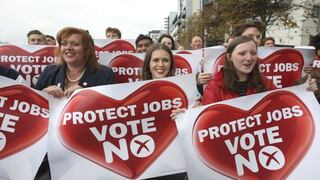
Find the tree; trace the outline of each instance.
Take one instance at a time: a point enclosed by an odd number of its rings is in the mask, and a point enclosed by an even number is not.
[[[314,2],[313,0],[296,2],[292,0],[214,0],[211,4],[204,7],[202,11],[198,14],[193,15],[190,19],[192,19],[192,25],[200,25],[196,28],[200,29],[199,31],[203,32],[204,29],[208,29],[208,39],[224,39],[225,33],[230,35],[234,27],[238,24],[247,20],[253,19],[256,20],[260,20],[265,26],[262,32],[262,37],[265,37],[265,33],[269,26],[272,25],[277,24],[281,25],[285,28],[292,28],[297,27],[297,20],[292,17],[290,13],[295,10],[300,9],[304,11],[305,17],[307,19],[311,17],[312,13],[312,9]],[[195,26],[191,28],[196,29]],[[194,22],[199,21],[201,22]]]
[[[192,37],[196,35],[201,37],[203,38],[204,21],[203,20],[202,15],[200,12],[196,12],[187,20],[186,27],[185,29],[180,29],[179,36],[179,43],[185,47],[189,47]]]

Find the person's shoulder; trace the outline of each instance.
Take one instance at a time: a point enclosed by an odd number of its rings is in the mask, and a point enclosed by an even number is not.
[[[47,73],[51,72],[55,72],[63,67],[63,65],[61,64],[51,64],[47,66],[44,70],[44,72],[48,72]]]
[[[111,67],[105,65],[99,64],[98,68],[97,68],[99,72],[112,72],[112,71]]]
[[[114,74],[111,68],[107,66],[100,64],[98,64],[100,65],[96,68],[89,70],[88,75],[91,79],[95,81],[96,84],[94,85],[104,85],[111,84],[115,83]]]
[[[49,76],[49,77],[53,75],[58,73],[61,69],[63,66],[64,65],[58,64],[51,64],[47,66],[41,74],[40,76],[45,76],[43,77]]]
[[[57,69],[61,68],[63,65],[59,64],[51,64],[47,66],[46,69],[54,70]]]

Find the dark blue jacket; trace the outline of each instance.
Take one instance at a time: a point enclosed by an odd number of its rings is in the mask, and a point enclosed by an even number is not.
[[[111,84],[115,83],[114,80],[114,76],[113,72],[111,68],[100,64],[98,68],[98,69],[91,70],[87,68],[84,74],[80,80],[78,84],[80,86],[84,88],[88,87]],[[66,76],[66,65],[59,65],[54,64],[47,66],[40,76],[35,87],[35,89],[40,90],[42,90],[47,87],[52,85],[56,85],[62,87],[60,88],[64,89]]]
[[[1,66],[0,67],[0,75],[3,76],[16,80],[18,78],[19,74],[16,70],[9,68]]]

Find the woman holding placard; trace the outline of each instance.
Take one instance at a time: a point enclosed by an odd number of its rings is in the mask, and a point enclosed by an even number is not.
[[[271,81],[262,76],[259,70],[259,65],[257,53],[257,45],[252,37],[244,36],[240,36],[231,42],[226,51],[226,58],[222,69],[208,84],[204,92],[204,95],[202,99],[202,104],[208,104],[221,101],[238,97],[257,93],[262,92],[269,90],[275,89],[275,87]],[[308,85],[308,90],[313,91],[317,91],[317,85],[315,79],[312,80],[310,76],[307,81]]]
[[[142,71],[142,78],[143,80],[147,80],[163,78],[173,76],[175,75],[175,71],[176,67],[173,57],[173,55],[169,47],[164,44],[156,43],[158,44],[153,44],[147,51],[145,56],[144,63]],[[187,179],[187,174],[185,173],[181,173],[177,174],[169,175],[165,176],[157,177],[157,179],[170,180],[182,180]]]
[[[239,36],[232,41],[229,45],[226,51],[226,56],[223,67],[208,84],[204,92],[201,102],[198,102],[198,106],[217,102],[239,97],[244,96],[275,89],[275,87],[272,82],[272,81],[262,76],[259,70],[259,65],[257,53],[257,45],[255,41],[252,37],[246,36]],[[318,88],[315,79],[311,79],[310,75],[307,80],[308,85],[307,90],[315,92]],[[185,109],[177,109],[173,110],[171,115],[172,119],[176,119],[179,114],[185,111]]]
[[[77,89],[101,85],[114,84],[114,76],[111,68],[105,66],[98,63],[94,48],[93,39],[87,31],[81,29],[70,27],[65,27],[57,35],[57,40],[59,45],[57,48],[57,55],[60,59],[60,61],[54,64],[47,66],[45,70],[41,74],[35,87],[36,89],[41,90],[57,98],[68,97]],[[50,173],[47,158],[46,156],[39,169],[35,179],[50,179]]]

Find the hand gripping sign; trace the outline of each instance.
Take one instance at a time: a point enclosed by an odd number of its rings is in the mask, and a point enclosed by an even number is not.
[[[124,90],[133,89],[129,87],[138,87],[128,94],[123,94],[122,98],[113,98],[112,94],[105,93],[97,91],[93,88],[82,90],[72,96],[63,108],[58,118],[57,129],[58,136],[62,145],[70,151],[88,160],[87,165],[96,164],[96,171],[95,176],[99,177],[112,178],[120,177],[125,178],[142,178],[153,177],[165,172],[168,174],[173,173],[175,161],[170,168],[159,172],[163,167],[168,168],[165,164],[171,158],[182,155],[180,151],[171,151],[172,146],[177,146],[176,141],[177,131],[175,122],[171,120],[170,116],[172,108],[183,107],[187,107],[189,103],[185,87],[178,85],[177,82],[164,80],[151,81],[105,86],[111,89],[107,92],[115,92],[120,93]],[[196,84],[192,80],[193,76],[188,76],[188,78],[179,79],[178,82],[186,81],[194,85]],[[54,177],[58,178],[62,176],[56,175],[54,163],[49,165],[53,167],[52,173]],[[163,162],[163,154],[166,154],[167,160]],[[193,89],[195,95],[196,89],[189,86],[190,90]],[[144,175],[148,170],[149,176]],[[101,167],[106,170],[100,172]],[[52,158],[49,151],[49,160]],[[149,172],[158,172],[153,174]],[[99,172],[103,174],[98,176]],[[76,178],[73,174],[71,177]],[[184,161],[180,159],[176,161]],[[162,161],[163,165],[159,165]]]
[[[15,179],[16,175],[14,174],[22,174],[27,179],[33,179],[37,170],[46,152],[46,144],[43,139],[47,132],[48,126],[49,111],[48,110],[48,101],[42,96],[27,86],[16,84],[12,81],[1,77],[0,100],[0,169],[4,168],[5,170],[1,170],[0,172],[7,172],[4,174],[0,174],[1,177],[6,177],[10,179]],[[3,87],[3,83],[5,83],[6,87]],[[33,157],[35,153],[37,157]],[[32,157],[35,159],[27,159]],[[34,167],[31,169],[26,167]]]
[[[234,179],[286,179],[289,177],[300,179],[294,175],[298,174],[305,176],[313,170],[308,168],[313,166],[314,162],[308,162],[312,153],[319,150],[320,146],[311,148],[313,143],[319,146],[318,142],[314,142],[316,138],[316,126],[315,122],[319,119],[318,115],[309,110],[310,106],[307,102],[300,99],[300,93],[308,93],[297,91],[299,95],[287,90],[280,90],[271,92],[266,94],[252,106],[245,109],[239,106],[240,102],[244,101],[249,102],[248,97],[240,98],[236,107],[232,102],[238,100],[236,99],[223,103],[215,104],[206,107],[199,113],[188,127],[192,127],[191,135],[192,147],[198,163],[207,168],[202,172],[189,172],[188,165],[193,164],[197,165],[192,158],[186,159],[188,173],[191,177],[199,177],[212,179],[224,176]],[[312,93],[309,92],[307,100],[316,103]],[[190,119],[181,119],[181,121],[190,121]],[[297,168],[303,163],[303,167]],[[187,153],[186,156],[191,155]]]
[[[56,61],[57,59],[54,54],[56,47],[52,46],[46,46],[36,45],[38,46],[30,45],[19,46],[13,45],[2,45],[0,48],[0,64],[3,66],[15,69],[26,81],[28,86],[34,86],[37,82],[38,78],[43,70],[44,70],[46,66]]]

